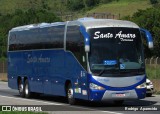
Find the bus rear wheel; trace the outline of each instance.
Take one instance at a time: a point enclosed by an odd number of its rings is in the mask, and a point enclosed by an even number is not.
[[[73,89],[71,84],[69,84],[67,88],[67,96],[68,102],[71,106],[72,105],[76,104],[76,100],[73,95]]]
[[[26,98],[30,98],[32,95],[32,93],[30,92],[28,80],[26,78],[25,83],[24,90],[25,96]]]
[[[21,79],[20,81],[19,79],[18,84],[19,95],[22,97],[25,97],[24,86]]]

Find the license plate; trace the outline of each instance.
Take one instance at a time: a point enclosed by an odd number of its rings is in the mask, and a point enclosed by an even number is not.
[[[125,97],[125,94],[116,94],[116,97]]]

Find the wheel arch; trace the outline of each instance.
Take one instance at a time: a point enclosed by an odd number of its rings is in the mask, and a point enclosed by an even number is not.
[[[67,88],[69,84],[72,84],[70,80],[66,80],[65,85],[65,94],[67,97]]]
[[[18,86],[19,88],[19,82],[23,80],[22,79],[19,75],[17,78],[17,87],[19,90]]]

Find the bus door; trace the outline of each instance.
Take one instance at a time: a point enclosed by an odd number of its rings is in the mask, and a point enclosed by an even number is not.
[[[66,73],[66,74],[68,77],[68,78],[72,77],[72,79],[74,87],[73,86],[74,92],[74,96],[75,98],[86,99],[87,101],[88,97],[87,90],[88,86],[87,81],[87,77],[86,73],[87,69],[87,62],[85,48],[84,50],[85,44],[85,39],[83,34],[83,30],[81,33],[80,26],[76,25],[72,26],[68,26],[67,28],[66,41],[66,51],[67,49],[66,58],[66,65],[69,65],[65,67],[67,68]]]
[[[79,60],[79,61],[81,65],[77,65],[76,70],[78,74],[77,73],[78,76],[76,84],[77,84],[75,88],[75,93],[79,93],[79,97],[78,95],[79,98],[87,100],[88,98],[88,85],[87,70],[87,66],[85,52],[83,54],[83,51],[80,51],[81,54],[79,55],[81,56]]]
[[[88,91],[87,93],[88,89],[88,83],[87,72],[83,69],[81,69],[80,72],[78,82],[79,80],[78,84],[79,83],[81,91],[81,96],[82,94],[81,98],[83,99],[86,99],[87,101],[88,97]]]
[[[78,68],[77,68],[78,70],[76,71],[79,71],[79,77],[78,79],[81,90],[81,97],[82,99],[86,99],[87,101],[88,97],[88,84],[87,69],[87,59],[85,49],[84,51],[85,45],[84,38],[81,32],[80,34],[80,38],[78,42],[79,52],[80,52],[79,56],[77,56],[78,59],[80,64]]]

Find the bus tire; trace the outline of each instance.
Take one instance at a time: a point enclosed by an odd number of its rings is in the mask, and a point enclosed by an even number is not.
[[[25,98],[30,98],[32,95],[32,93],[30,92],[28,80],[27,78],[25,81],[24,91],[25,95]]]
[[[23,85],[21,78],[18,82],[18,85],[19,95],[24,98],[25,96],[24,87],[24,83]]]
[[[76,104],[76,100],[73,95],[73,89],[71,83],[70,83],[67,88],[67,96],[68,102],[71,106],[72,105]]]
[[[148,93],[147,92],[146,97],[152,97],[152,93]]]

